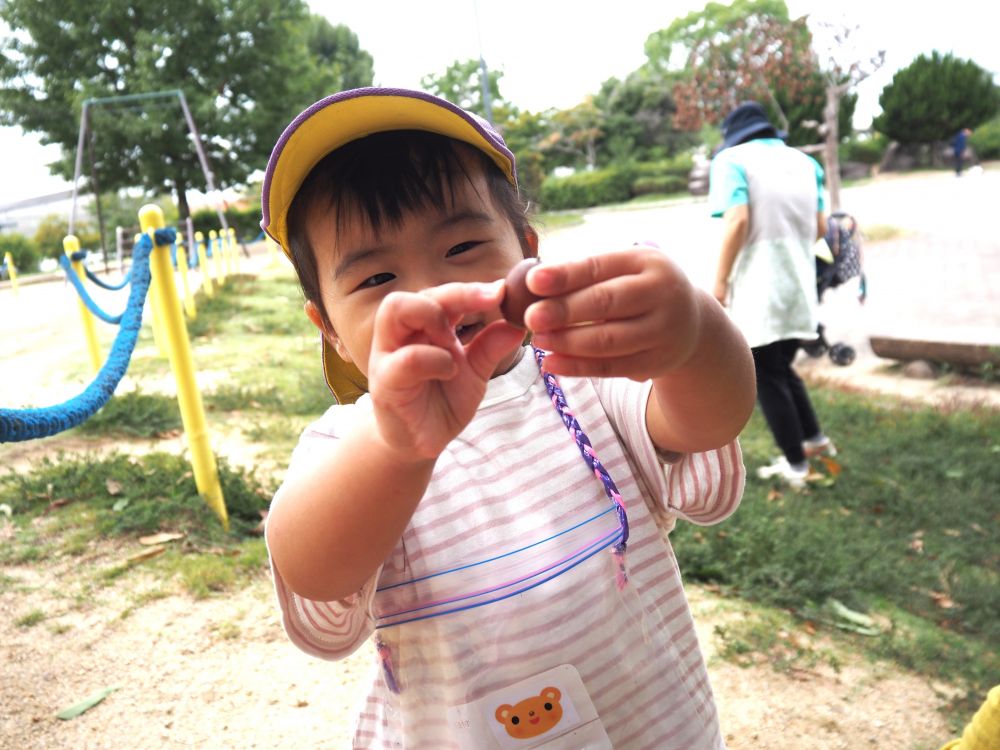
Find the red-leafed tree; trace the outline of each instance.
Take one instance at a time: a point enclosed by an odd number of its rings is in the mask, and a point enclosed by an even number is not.
[[[878,68],[885,53],[862,55],[856,46],[856,29],[821,23],[823,55],[817,55],[813,35],[805,17],[790,20],[785,0],[736,0],[728,6],[712,2],[649,37],[645,46],[650,65],[667,70],[682,68],[686,75],[674,87],[677,112],[675,123],[682,129],[697,129],[706,124],[716,125],[739,103],[753,98],[765,106],[777,127],[790,133],[789,143],[810,152],[823,152],[832,210],[840,208],[840,188],[838,148],[842,132],[847,132],[856,99],[849,91]],[[822,135],[822,144],[814,143]]]
[[[681,129],[695,130],[706,124],[717,124],[740,102],[752,99],[763,103],[780,128],[787,131],[799,124],[790,120],[786,107],[802,98],[815,79],[817,68],[811,48],[811,35],[804,19],[790,20],[784,0],[737,0],[730,5],[710,3],[702,10],[677,19],[668,28],[651,34],[645,45],[650,67],[666,70],[683,69],[686,74],[674,87],[673,93],[677,108],[675,123]]]

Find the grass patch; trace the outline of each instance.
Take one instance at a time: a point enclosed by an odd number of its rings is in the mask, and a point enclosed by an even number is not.
[[[144,438],[154,438],[181,427],[181,418],[177,398],[158,394],[149,394],[133,391],[114,396],[100,410],[77,428],[85,434],[100,435],[123,435]]]
[[[1000,485],[1000,462],[996,461],[1000,432],[1000,415],[904,408],[827,389],[814,389],[814,400],[826,431],[837,440],[843,472],[828,487],[813,487],[802,493],[783,491],[752,473],[776,451],[760,414],[755,414],[742,438],[749,479],[740,511],[719,528],[699,528],[684,523],[671,535],[686,577],[722,585],[725,591],[786,610],[806,619],[816,618],[825,603],[835,598],[854,610],[888,615],[897,625],[883,637],[857,637],[861,647],[942,680],[955,681],[981,697],[1000,673],[1000,616],[1000,510],[995,489]]]
[[[28,628],[33,627],[44,621],[46,619],[46,615],[43,610],[36,609],[20,617],[15,620],[15,625],[20,628]]]
[[[255,539],[262,512],[267,506],[273,488],[263,486],[254,476],[221,460],[216,463],[230,521],[228,535],[197,491],[189,463],[184,457],[154,452],[140,458],[118,454],[101,457],[85,456],[44,458],[32,471],[0,477],[0,501],[11,506],[16,535],[3,546],[0,556],[8,564],[23,564],[51,557],[57,551],[76,555],[92,540],[114,537],[129,539],[159,531],[183,532],[185,550],[192,553],[204,548],[225,548],[239,545],[244,539]],[[113,580],[127,571],[129,565],[119,565],[103,572],[104,580]]]

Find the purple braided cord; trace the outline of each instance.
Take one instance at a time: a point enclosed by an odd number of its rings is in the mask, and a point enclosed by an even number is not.
[[[548,393],[553,404],[578,447],[584,460],[603,484],[606,493],[615,505],[617,515],[622,532],[622,538],[615,550],[619,556],[624,553],[629,534],[629,525],[626,510],[617,487],[607,471],[596,455],[591,442],[568,405],[565,396],[554,375],[545,371],[543,367],[545,352],[533,346],[536,360]]]

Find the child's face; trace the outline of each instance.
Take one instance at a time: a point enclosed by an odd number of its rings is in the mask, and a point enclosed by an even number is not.
[[[316,257],[321,301],[331,324],[327,329],[316,307],[307,302],[306,311],[345,361],[353,362],[366,377],[376,311],[383,298],[392,291],[414,292],[451,282],[489,282],[506,277],[507,272],[526,255],[509,219],[493,205],[483,168],[472,158],[462,159],[470,180],[459,174],[452,179],[454,198],[442,212],[432,207],[405,214],[399,226],[385,225],[377,234],[365,218],[354,213],[338,226],[336,211],[318,203],[307,212],[306,235]],[[456,330],[460,341],[467,345],[481,329],[502,316],[498,310],[465,316]],[[516,352],[497,369],[500,373],[512,364]]]

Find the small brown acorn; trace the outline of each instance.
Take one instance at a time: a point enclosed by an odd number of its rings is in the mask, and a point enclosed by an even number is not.
[[[500,304],[500,309],[508,323],[525,329],[524,316],[527,306],[543,298],[529,291],[526,282],[526,277],[529,270],[540,262],[538,258],[526,258],[514,266],[506,276],[504,286],[504,294]]]

